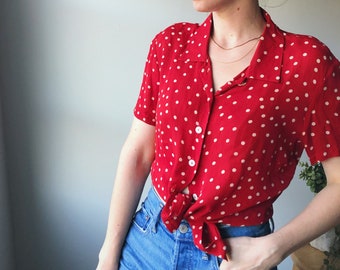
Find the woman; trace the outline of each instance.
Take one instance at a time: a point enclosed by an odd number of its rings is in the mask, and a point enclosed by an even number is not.
[[[270,16],[260,8],[258,2],[253,0],[192,0],[196,10],[211,13],[202,25],[180,23],[169,27],[155,37],[151,45],[140,93],[135,109],[132,127],[121,153],[113,193],[106,237],[99,256],[98,270],[135,269],[182,269],[263,270],[274,269],[290,253],[340,222],[340,140],[339,118],[340,104],[340,64],[327,48],[315,38],[283,32],[271,20]],[[272,204],[291,181],[299,158],[304,148],[312,163],[322,162],[329,183],[296,218],[274,233],[271,228]],[[152,188],[141,209],[134,215],[147,177],[151,170]]]

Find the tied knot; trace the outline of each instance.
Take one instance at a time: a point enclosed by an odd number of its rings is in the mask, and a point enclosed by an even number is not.
[[[197,247],[201,250],[218,257],[228,260],[226,255],[228,248],[225,242],[221,237],[217,225],[213,223],[204,222],[203,224],[201,223],[197,224],[193,224],[193,235],[195,235],[198,237],[194,237],[194,242]]]
[[[173,192],[169,198],[162,211],[161,216],[164,223],[169,231],[173,231],[177,229],[179,227],[180,223],[184,218],[184,216],[191,205],[193,201],[192,197],[188,194],[180,193],[174,194]]]
[[[215,223],[205,222],[198,222],[192,220],[188,221],[192,228],[194,244],[201,250],[208,253],[219,257],[227,260],[226,254],[227,248],[226,244],[221,237],[218,229]],[[189,208],[194,202],[194,201],[190,195],[181,193],[175,194],[173,193],[168,199],[161,213],[161,217],[165,225],[170,232],[177,230],[182,220],[185,219],[186,213]]]

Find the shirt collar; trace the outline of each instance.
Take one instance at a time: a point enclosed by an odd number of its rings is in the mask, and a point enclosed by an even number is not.
[[[200,25],[197,28],[191,35],[187,42],[186,48],[180,58],[181,59],[187,61],[209,62],[208,49],[209,44],[212,22],[212,14],[210,14],[206,20]]]
[[[249,78],[273,82],[281,82],[282,69],[283,55],[285,44],[285,40],[283,32],[273,23],[269,14],[263,10],[263,14],[266,21],[266,27],[259,42],[258,47],[248,68],[245,75]]]
[[[251,62],[245,73],[246,77],[248,78],[274,82],[280,82],[281,78],[283,53],[285,39],[282,31],[275,25],[270,16],[266,11],[262,10],[266,22],[266,26],[259,42],[257,49]],[[210,14],[204,22],[198,26],[196,30],[191,35],[187,42],[186,48],[180,58],[185,61],[209,62],[208,48],[212,23],[212,14]]]

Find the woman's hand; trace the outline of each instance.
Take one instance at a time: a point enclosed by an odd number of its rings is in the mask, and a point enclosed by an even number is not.
[[[230,248],[229,255],[230,259],[229,261],[223,260],[220,266],[220,270],[269,270],[277,265],[282,259],[278,252],[278,248],[273,239],[272,235],[261,237],[256,238],[246,237],[240,237],[230,238],[226,240],[228,245]]]
[[[118,265],[110,263],[111,262],[103,261],[99,261],[98,266],[97,264],[96,270],[118,270]]]
[[[99,260],[96,270],[118,270],[119,263],[114,258],[114,256],[112,256],[112,252],[108,252],[104,245],[103,247],[100,251],[99,256]]]

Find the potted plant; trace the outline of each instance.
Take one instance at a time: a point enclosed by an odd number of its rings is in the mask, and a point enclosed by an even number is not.
[[[302,269],[300,270],[309,269],[307,270],[315,269],[336,270],[340,270],[340,225],[339,225],[309,243],[311,245],[301,248],[305,250],[296,251],[298,252],[292,255],[293,262],[299,264],[300,262],[299,258],[297,257],[299,253],[304,256],[306,256],[306,251],[310,253],[313,252],[313,256],[314,264],[316,263],[315,261],[318,257],[322,260],[321,265],[318,269],[316,265],[306,266],[306,268],[296,267],[292,269]],[[302,169],[298,177],[307,183],[306,184],[314,194],[318,193],[326,186],[327,182],[325,174],[321,163],[317,163],[316,165],[311,165],[307,162],[298,162]],[[322,255],[318,256],[317,257],[316,253],[320,253]],[[313,248],[319,250],[314,252]]]

